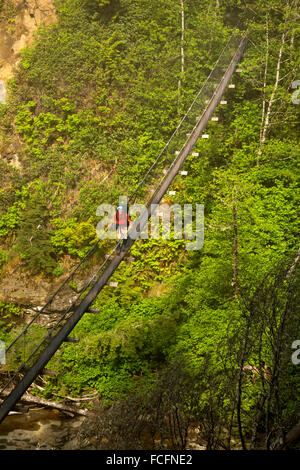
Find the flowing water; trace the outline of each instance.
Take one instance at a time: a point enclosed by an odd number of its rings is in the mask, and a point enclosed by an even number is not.
[[[75,417],[73,418],[67,417],[59,411],[41,408],[32,409],[27,413],[22,413],[10,414],[0,425],[0,450],[53,450],[60,449],[69,450],[76,449],[76,436],[84,417]]]
[[[8,415],[0,426],[0,451],[5,450],[75,450],[79,448],[78,431],[85,418],[81,416],[72,417],[68,417],[61,411],[42,408],[33,408],[27,413],[19,413]],[[190,434],[187,450],[205,450],[206,446],[199,444],[199,431],[195,427]],[[91,434],[87,448],[92,449],[96,448],[93,436]],[[145,441],[146,449],[151,449],[152,443],[150,434]]]

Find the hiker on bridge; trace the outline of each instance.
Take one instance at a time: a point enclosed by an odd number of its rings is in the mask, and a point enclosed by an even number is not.
[[[128,228],[131,222],[130,218],[127,211],[124,207],[120,205],[120,206],[117,207],[117,210],[113,218],[112,224],[115,224],[117,232],[117,254],[120,254],[121,250],[121,249],[125,249],[127,241],[127,238]]]

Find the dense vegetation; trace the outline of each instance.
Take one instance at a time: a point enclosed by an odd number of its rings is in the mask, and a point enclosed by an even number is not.
[[[124,401],[112,411],[132,424],[136,408],[153,417],[154,403],[162,403],[162,415],[151,423],[151,432],[177,409],[179,418],[172,446],[184,447],[187,440],[178,437],[192,423],[197,423],[209,448],[230,447],[233,437],[241,446],[268,447],[297,423],[300,415],[300,384],[299,367],[291,362],[293,340],[300,339],[299,303],[299,225],[297,217],[299,158],[299,106],[292,101],[292,82],[300,77],[296,19],[299,14],[296,0],[246,3],[241,1],[157,0],[59,0],[57,4],[58,20],[56,24],[40,30],[34,45],[24,51],[15,78],[10,82],[10,101],[1,107],[0,141],[3,152],[9,145],[17,147],[21,169],[14,168],[1,158],[0,221],[0,269],[4,272],[9,263],[16,262],[31,275],[58,277],[83,257],[95,240],[96,207],[103,202],[116,202],[118,194],[129,194],[170,136],[235,27],[251,31],[247,54],[242,63],[243,72],[234,76],[236,88],[227,92],[228,106],[218,110],[219,124],[209,123],[211,139],[197,143],[198,158],[189,157],[186,166],[188,177],[174,181],[174,187],[180,189],[172,200],[179,203],[202,203],[205,207],[205,243],[202,251],[186,252],[182,240],[140,240],[132,249],[134,261],[121,267],[113,278],[120,283],[116,291],[106,287],[94,306],[101,308],[101,315],[86,314],[75,329],[74,335],[81,338],[79,345],[64,345],[50,362],[59,374],[47,383],[45,393],[57,392],[77,395],[93,387],[105,401],[121,397]],[[122,433],[114,429],[121,441],[120,446],[140,446],[140,429],[126,441],[125,426]],[[182,5],[185,17],[184,74],[180,66],[180,50]],[[21,313],[15,307],[0,304],[1,311],[14,318]],[[8,338],[12,331],[3,315],[2,337]]]

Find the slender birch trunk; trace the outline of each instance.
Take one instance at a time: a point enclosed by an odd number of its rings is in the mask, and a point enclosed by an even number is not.
[[[268,71],[269,55],[269,19],[267,14],[266,19],[266,54],[265,65],[264,76],[262,97],[263,99],[262,110],[262,114],[260,132],[260,144],[257,157],[257,164],[258,166],[259,162],[262,152],[262,141],[264,125],[265,118],[266,104],[266,95],[267,75]]]
[[[180,55],[181,59],[181,69],[179,78],[178,83],[178,114],[180,114],[181,104],[182,81],[182,80],[184,76],[185,68],[185,54],[184,50],[185,38],[185,17],[184,4],[184,0],[180,0],[181,12],[181,51]]]
[[[233,196],[232,208],[233,226],[233,232],[234,236],[233,245],[233,277],[234,295],[238,297],[240,291],[239,286],[239,271],[238,248],[238,228],[237,217],[236,194],[236,188],[234,185]]]
[[[275,101],[275,96],[278,89],[278,85],[279,85],[283,51],[285,45],[286,39],[286,31],[284,30],[281,37],[281,43],[278,55],[275,78],[275,82],[272,91],[267,107],[265,98],[264,100],[262,121],[262,125],[260,138],[260,144],[257,156],[257,165],[259,165],[261,154],[262,154],[263,146],[266,140],[267,134],[269,130],[272,107]],[[266,79],[266,75],[267,71],[265,68],[265,81]],[[264,86],[264,91],[266,86],[266,80]]]

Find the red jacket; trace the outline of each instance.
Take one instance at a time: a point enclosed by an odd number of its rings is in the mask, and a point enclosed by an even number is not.
[[[114,214],[114,216],[113,221],[117,223],[115,224],[118,226],[124,227],[128,226],[130,222],[130,218],[128,214],[129,213],[124,213],[123,211],[121,215],[119,211],[118,210],[116,214]]]

